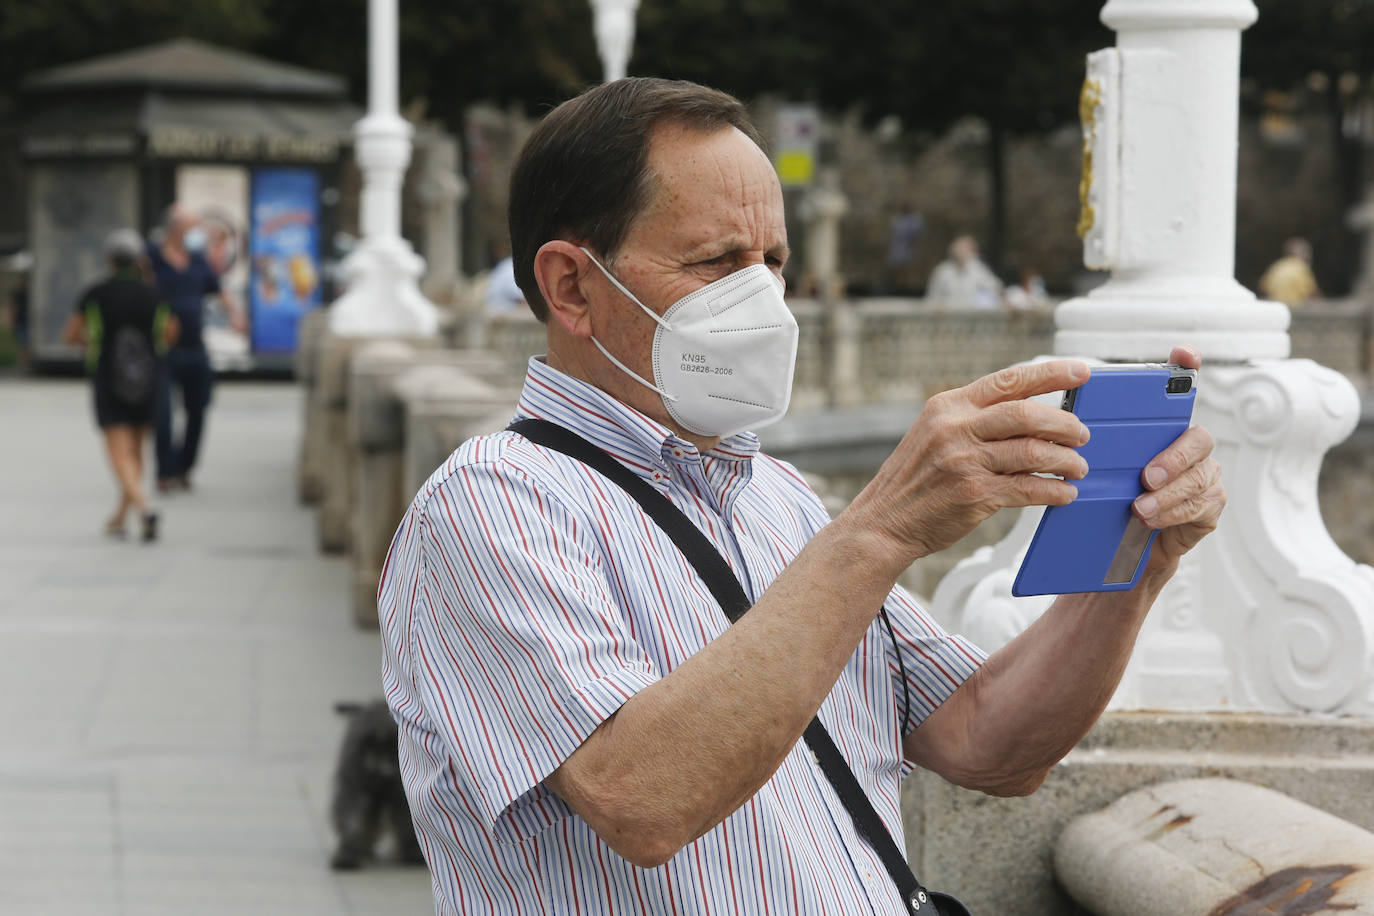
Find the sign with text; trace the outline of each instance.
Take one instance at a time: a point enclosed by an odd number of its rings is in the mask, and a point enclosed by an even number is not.
[[[319,238],[320,182],[316,170],[301,168],[259,168],[253,172],[250,241],[250,292],[252,345],[255,352],[290,353],[296,349],[298,324],[302,315],[320,304]]]
[[[774,162],[781,184],[785,187],[802,187],[811,185],[815,173],[820,137],[820,113],[817,106],[809,104],[782,105],[777,109]]]

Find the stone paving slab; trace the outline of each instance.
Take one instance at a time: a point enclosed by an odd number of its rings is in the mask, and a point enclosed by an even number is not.
[[[301,412],[299,390],[288,383],[230,383],[218,385],[192,493],[157,498],[165,538],[155,545],[107,539],[100,532],[115,494],[82,381],[0,379],[0,709],[0,912],[8,916],[285,914],[362,916],[433,912],[427,872],[383,863],[355,874],[335,874],[326,865],[335,841],[328,820],[330,776],[344,721],[333,712],[334,702],[380,694],[378,635],[352,626],[348,561],[315,551],[313,513],[295,502],[294,468]]]

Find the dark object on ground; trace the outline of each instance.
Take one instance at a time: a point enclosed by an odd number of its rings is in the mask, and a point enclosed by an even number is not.
[[[407,864],[425,864],[417,841],[400,773],[397,745],[397,728],[384,699],[365,704],[340,702],[334,708],[349,718],[336,767],[331,813],[339,844],[329,864],[336,870],[357,869],[373,857],[376,844],[388,827],[394,836],[397,860]]]

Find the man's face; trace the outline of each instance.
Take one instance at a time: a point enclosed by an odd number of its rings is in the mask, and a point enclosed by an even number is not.
[[[788,255],[781,188],[766,154],[733,126],[710,134],[669,126],[658,129],[652,139],[648,163],[651,184],[648,204],[631,225],[625,241],[608,267],[647,307],[660,315],[687,294],[750,265],[765,264],[780,276]],[[589,276],[594,293],[592,322],[595,336],[613,354],[646,379],[652,380],[652,342],[657,325],[594,269]],[[637,409],[674,428],[658,396],[606,362],[595,383]]]

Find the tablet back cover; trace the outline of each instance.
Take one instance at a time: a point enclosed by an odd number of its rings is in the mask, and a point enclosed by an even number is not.
[[[1126,368],[1094,367],[1092,376],[1074,395],[1073,411],[1090,428],[1090,441],[1076,450],[1088,461],[1089,475],[1074,482],[1079,496],[1069,506],[1047,506],[1011,590],[1015,596],[1125,590],[1137,584],[1156,532],[1134,519],[1130,505],[1144,491],[1140,476],[1146,463],[1171,444],[1190,424],[1196,388],[1193,383],[1185,394],[1171,394],[1166,389],[1171,373],[1167,366]]]

